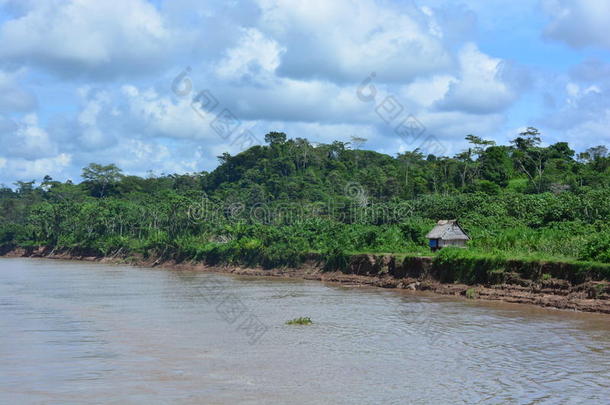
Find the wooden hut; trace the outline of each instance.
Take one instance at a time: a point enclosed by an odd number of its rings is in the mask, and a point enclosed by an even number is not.
[[[426,236],[429,240],[429,245],[432,250],[435,251],[444,247],[450,246],[461,247],[466,247],[466,242],[471,239],[469,237],[460,226],[456,220],[439,220],[436,225]]]

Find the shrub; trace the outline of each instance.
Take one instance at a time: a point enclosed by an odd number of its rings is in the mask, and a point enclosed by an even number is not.
[[[600,233],[602,234],[597,234],[587,241],[579,252],[579,260],[596,261],[606,263],[610,263],[610,233]]]

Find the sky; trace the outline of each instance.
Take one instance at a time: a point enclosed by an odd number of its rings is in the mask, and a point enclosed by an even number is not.
[[[466,147],[464,137],[470,133],[505,145],[528,126],[540,128],[545,145],[566,140],[577,152],[596,145],[610,145],[610,0],[332,0],[212,0],[0,0],[0,183],[11,187],[15,181],[41,180],[46,174],[56,180],[80,182],[81,169],[90,163],[117,164],[127,175],[156,175],[214,170],[222,153],[235,154],[252,145],[263,143],[266,132],[283,131],[291,138],[301,137],[317,143],[350,142],[352,146],[394,155],[417,148],[427,153],[455,155]]]

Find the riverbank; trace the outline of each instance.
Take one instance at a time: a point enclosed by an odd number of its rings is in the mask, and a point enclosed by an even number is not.
[[[265,269],[258,267],[247,267],[223,265],[210,265],[200,262],[153,256],[146,257],[136,254],[127,254],[119,251],[112,255],[102,256],[85,251],[57,250],[42,247],[34,249],[17,248],[3,251],[0,255],[7,257],[25,257],[91,261],[113,264],[125,264],[144,267],[159,267],[171,270],[205,271],[241,275],[292,278],[338,283],[355,286],[362,285],[430,292],[442,295],[460,296],[466,299],[476,299],[533,305],[557,309],[610,314],[610,283],[606,280],[596,280],[587,273],[575,272],[565,263],[528,263],[516,261],[504,263],[504,268],[485,270],[485,263],[478,263],[485,275],[478,282],[465,284],[457,281],[452,275],[462,270],[457,263],[439,263],[431,257],[403,257],[395,255],[353,255],[346,258],[346,262],[341,271],[332,271],[314,254],[298,268],[279,268]]]

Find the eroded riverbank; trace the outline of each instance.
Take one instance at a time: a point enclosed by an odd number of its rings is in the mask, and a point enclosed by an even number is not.
[[[536,280],[524,278],[517,272],[507,272],[502,278],[492,282],[469,285],[461,283],[450,283],[442,282],[443,276],[435,270],[429,257],[417,257],[402,261],[391,255],[355,255],[350,258],[347,268],[342,271],[325,271],[323,264],[313,258],[298,268],[277,268],[269,269],[234,266],[211,266],[200,262],[184,261],[155,257],[144,258],[138,255],[117,254],[110,256],[89,255],[85,252],[61,251],[45,248],[37,249],[13,249],[2,254],[7,257],[32,257],[54,259],[92,261],[104,263],[123,264],[146,267],[159,267],[172,270],[190,270],[256,276],[291,278],[338,283],[346,285],[367,285],[377,287],[431,292],[436,294],[483,300],[533,305],[556,309],[610,314],[610,284],[606,281],[597,281],[587,280],[581,283],[572,283],[568,280],[552,277]]]

